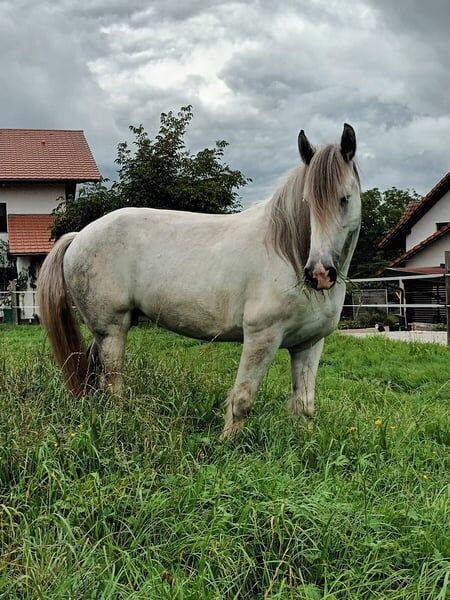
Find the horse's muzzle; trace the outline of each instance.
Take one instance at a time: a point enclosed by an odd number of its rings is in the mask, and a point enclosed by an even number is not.
[[[331,289],[336,282],[337,276],[337,270],[332,266],[323,266],[321,262],[318,262],[313,268],[307,267],[304,270],[305,280],[310,287],[317,290]]]

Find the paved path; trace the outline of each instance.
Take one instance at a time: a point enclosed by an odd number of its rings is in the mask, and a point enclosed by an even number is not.
[[[435,332],[425,331],[397,331],[377,332],[372,328],[370,329],[359,329],[339,330],[339,334],[351,335],[357,337],[364,337],[372,335],[388,337],[390,339],[399,341],[437,343],[445,345],[447,344],[447,333],[444,331]]]

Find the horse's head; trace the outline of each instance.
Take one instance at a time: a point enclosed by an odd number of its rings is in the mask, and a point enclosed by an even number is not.
[[[349,244],[355,243],[360,224],[361,214],[360,184],[357,170],[353,160],[356,150],[356,139],[354,130],[350,125],[345,124],[340,144],[324,146],[316,151],[309,142],[303,130],[300,132],[298,141],[300,154],[305,166],[304,184],[303,188],[304,200],[309,204],[310,210],[311,237],[309,255],[304,270],[305,281],[313,288],[318,290],[329,289],[334,285],[338,276],[344,265]]]

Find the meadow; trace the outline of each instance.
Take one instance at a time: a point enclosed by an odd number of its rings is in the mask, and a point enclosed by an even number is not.
[[[357,339],[334,334],[326,342],[317,381],[317,414],[312,429],[288,416],[285,408],[290,388],[288,355],[281,350],[263,384],[243,435],[229,443],[220,440],[224,399],[236,373],[240,350],[239,345],[201,343],[148,327],[130,331],[126,370],[126,393],[121,401],[98,392],[78,401],[66,393],[40,327],[0,327],[0,598],[146,599],[441,599],[450,598],[450,356],[445,346],[393,342],[383,338]]]

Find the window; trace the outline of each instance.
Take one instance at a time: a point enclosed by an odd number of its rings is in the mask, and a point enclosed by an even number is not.
[[[0,203],[0,233],[6,233],[7,231],[7,218],[6,203]]]

